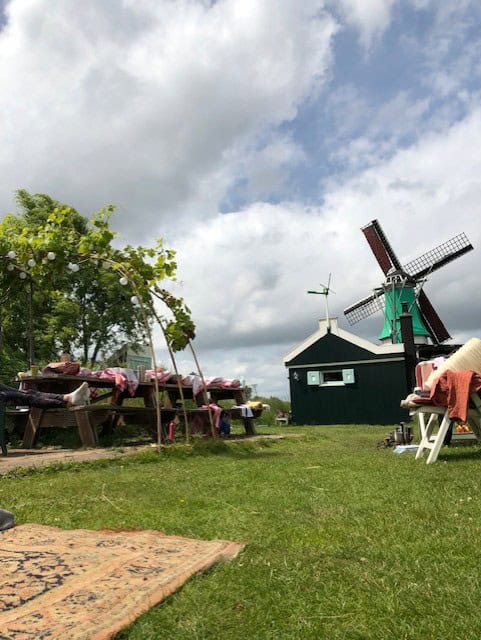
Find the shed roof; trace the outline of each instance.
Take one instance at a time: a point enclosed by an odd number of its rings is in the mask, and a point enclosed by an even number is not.
[[[310,347],[319,340],[328,334],[332,334],[350,343],[377,355],[404,354],[404,344],[384,344],[378,345],[344,330],[339,328],[337,318],[328,319],[319,319],[319,329],[295,347],[287,354],[285,355],[283,360],[286,365],[291,361]]]

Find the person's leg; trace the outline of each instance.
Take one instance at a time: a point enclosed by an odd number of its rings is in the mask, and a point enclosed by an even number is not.
[[[83,383],[78,389],[69,394],[58,394],[38,391],[34,390],[20,391],[6,385],[0,384],[0,404],[9,405],[27,406],[41,408],[65,408],[69,405],[76,405],[87,404],[89,400],[89,392],[87,383]]]
[[[67,405],[63,395],[46,393],[35,390],[30,390],[22,391],[2,384],[0,387],[0,402],[5,405],[12,405],[38,407],[40,408],[55,407],[65,408]]]

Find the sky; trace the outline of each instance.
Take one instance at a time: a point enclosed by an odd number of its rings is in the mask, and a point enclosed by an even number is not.
[[[186,300],[197,326],[196,351],[205,375],[244,379],[259,395],[289,398],[284,356],[314,332],[325,313],[325,297],[306,294],[331,280],[330,315],[339,317],[339,327],[376,342],[383,323],[382,313],[350,327],[342,310],[381,284],[383,276],[359,228],[377,218],[403,264],[464,231],[475,250],[431,275],[423,288],[456,342],[481,334],[480,260],[481,256],[481,5],[478,0],[301,0],[0,0],[0,215],[15,210],[14,192],[21,188],[34,193],[46,193],[88,216],[108,203],[117,207],[112,223],[121,243],[150,246],[160,237],[177,252],[178,282],[168,286]],[[179,370],[188,374],[194,368],[188,352],[178,355]],[[158,356],[168,364],[161,341],[157,336]]]

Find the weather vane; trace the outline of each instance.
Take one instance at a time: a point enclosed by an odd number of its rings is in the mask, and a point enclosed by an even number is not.
[[[330,287],[331,277],[331,272],[329,275],[327,286],[321,283],[322,291],[315,291],[311,290],[307,291],[308,294],[325,295],[326,317],[327,325],[330,330],[330,321],[328,301],[328,297],[330,292],[335,293]]]

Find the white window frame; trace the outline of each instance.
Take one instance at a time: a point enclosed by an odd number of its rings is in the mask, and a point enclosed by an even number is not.
[[[342,370],[336,369],[337,370],[332,370],[320,371],[320,381],[319,386],[322,387],[345,386],[345,382],[343,380],[342,374]],[[340,380],[325,380],[325,374],[336,374],[340,376]]]
[[[353,369],[332,369],[334,370],[319,371],[319,386],[322,387],[345,386],[354,383],[355,379]],[[340,375],[340,380],[325,380],[325,374],[332,374],[334,373]]]

